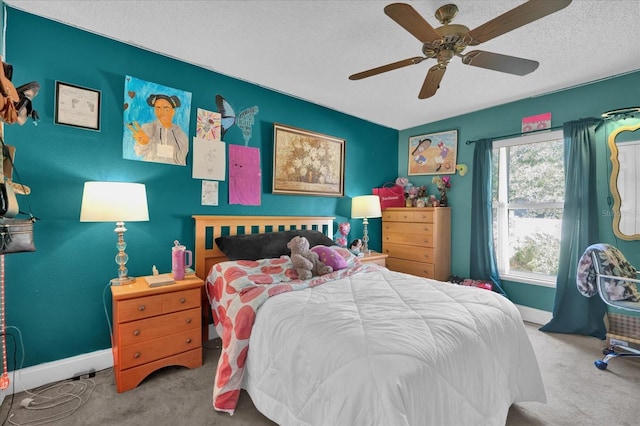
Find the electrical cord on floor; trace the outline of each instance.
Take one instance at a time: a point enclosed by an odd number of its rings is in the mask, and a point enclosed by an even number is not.
[[[20,423],[13,420],[15,413],[9,415],[8,420],[11,425],[20,426],[37,426],[61,420],[72,415],[88,401],[96,385],[94,380],[89,379],[69,381],[70,380],[39,388],[28,394],[33,397],[25,398],[21,401],[21,407],[27,410],[50,410],[67,404],[71,406],[63,411],[36,419]],[[49,392],[54,392],[54,396],[44,395]]]

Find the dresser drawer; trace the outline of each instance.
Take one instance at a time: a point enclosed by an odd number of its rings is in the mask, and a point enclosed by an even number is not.
[[[395,222],[383,222],[383,232],[416,234],[417,233],[425,235],[433,236],[433,224],[429,223],[425,223]]]
[[[200,329],[201,323],[201,310],[197,308],[192,309],[140,320],[125,323],[120,326],[118,335],[119,341],[117,345],[122,347],[143,342],[162,337],[168,334],[174,334],[195,328]]]
[[[200,328],[195,328],[180,333],[167,335],[163,337],[132,345],[119,348],[120,364],[119,369],[122,370],[180,353],[201,347],[201,341],[202,337]]]
[[[414,275],[433,279],[435,276],[435,264],[425,263],[389,257],[387,260],[387,268],[394,271],[402,272]]]
[[[404,222],[424,222],[433,223],[434,219],[434,215],[433,210],[429,209],[422,210],[418,211],[411,209],[404,210],[400,209],[398,210],[386,210],[382,212],[383,221]]]
[[[424,247],[419,247],[383,242],[383,253],[387,254],[391,257],[400,259],[411,260],[419,262],[431,263],[435,263],[434,248]]]
[[[383,237],[383,245],[388,243],[405,244],[410,246],[433,247],[433,237],[429,235],[414,234],[404,233],[400,233],[384,232]]]

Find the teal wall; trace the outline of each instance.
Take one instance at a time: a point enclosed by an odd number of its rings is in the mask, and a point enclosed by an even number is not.
[[[602,112],[619,108],[640,105],[640,71],[599,82],[542,96],[531,98],[436,122],[401,131],[399,135],[398,152],[398,173],[402,176],[407,176],[408,138],[415,135],[457,129],[459,133],[458,151],[458,162],[469,165],[469,171],[463,178],[457,174],[451,177],[452,187],[448,192],[449,204],[452,208],[452,274],[465,277],[469,276],[470,255],[471,217],[470,195],[472,179],[473,144],[467,145],[466,141],[520,133],[521,118],[548,112],[552,112],[552,127],[561,126],[565,122],[588,117],[599,117]],[[597,173],[598,188],[597,205],[592,207],[598,210],[600,219],[599,223],[600,241],[612,244],[618,247],[635,266],[640,265],[640,242],[618,240],[612,232],[612,221],[609,184],[610,164],[607,137],[617,126],[633,124],[639,120],[629,119],[623,121],[607,122],[596,131],[598,164]],[[519,304],[547,311],[553,311],[555,289],[505,281],[504,286],[512,301]],[[417,185],[429,185],[432,176],[412,176],[410,180]],[[435,189],[431,184],[430,193],[434,193]],[[437,95],[432,101],[437,106]],[[526,76],[522,81],[526,85]],[[519,78],[508,76],[504,78]]]
[[[128,222],[126,235],[129,275],[148,275],[154,263],[161,272],[170,270],[170,249],[176,238],[192,249],[194,241],[193,214],[262,215],[313,215],[336,216],[336,225],[349,217],[351,196],[371,193],[371,188],[396,178],[397,131],[156,54],[13,9],[7,8],[6,60],[14,66],[14,85],[37,80],[42,87],[33,103],[41,118],[39,124],[5,125],[5,142],[16,147],[16,165],[24,184],[32,188],[30,200],[34,214],[42,220],[35,224],[36,252],[6,255],[6,324],[19,328],[24,339],[24,367],[104,349],[111,347],[109,326],[105,312],[112,312],[108,280],[116,275],[114,223],[79,223],[79,214],[84,181],[99,180],[142,182],[147,186],[150,222]],[[227,181],[220,183],[219,207],[200,206],[201,181],[191,178],[191,152],[187,159],[188,167],[126,160],[122,159],[123,107],[125,74],[193,93],[190,136],[195,133],[195,112],[197,107],[216,111],[215,94],[222,94],[237,111],[256,105],[259,109],[249,146],[260,148],[262,167],[262,204],[258,207],[228,205]],[[275,122],[346,139],[345,198],[271,194],[273,128]],[[102,94],[101,131],[97,132],[53,124],[55,80],[100,90]],[[380,219],[371,221],[371,248],[381,250]],[[244,144],[240,129],[233,127],[224,138],[227,144]],[[361,221],[353,220],[351,237],[361,236]],[[9,339],[9,358],[13,368],[13,339]],[[27,208],[24,198],[19,196],[22,210]],[[22,351],[19,347],[16,360],[21,358]]]

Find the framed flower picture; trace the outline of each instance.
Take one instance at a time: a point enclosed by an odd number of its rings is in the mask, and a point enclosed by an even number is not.
[[[345,140],[317,133],[274,123],[273,194],[288,194],[343,197],[344,193],[344,172]]]
[[[408,175],[427,175],[454,174],[456,170],[457,146],[458,133],[456,129],[443,132],[419,135],[410,137],[408,147]]]

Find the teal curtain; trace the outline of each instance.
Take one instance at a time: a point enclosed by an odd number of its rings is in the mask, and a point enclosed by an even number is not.
[[[494,291],[507,296],[501,286],[498,271],[494,245],[491,181],[493,148],[491,139],[482,139],[475,142],[474,155],[472,169],[473,175],[472,190],[471,223],[470,272],[472,279],[490,279],[493,283]]]
[[[576,271],[579,259],[588,246],[598,242],[598,222],[596,193],[595,127],[600,121],[596,119],[591,118],[565,123],[563,127],[564,139],[565,197],[561,236],[558,274],[556,284],[556,290],[552,320],[539,330],[550,332],[580,334],[605,339],[606,329],[603,318],[606,312],[606,304],[598,297],[587,298],[578,292],[576,282]]]

